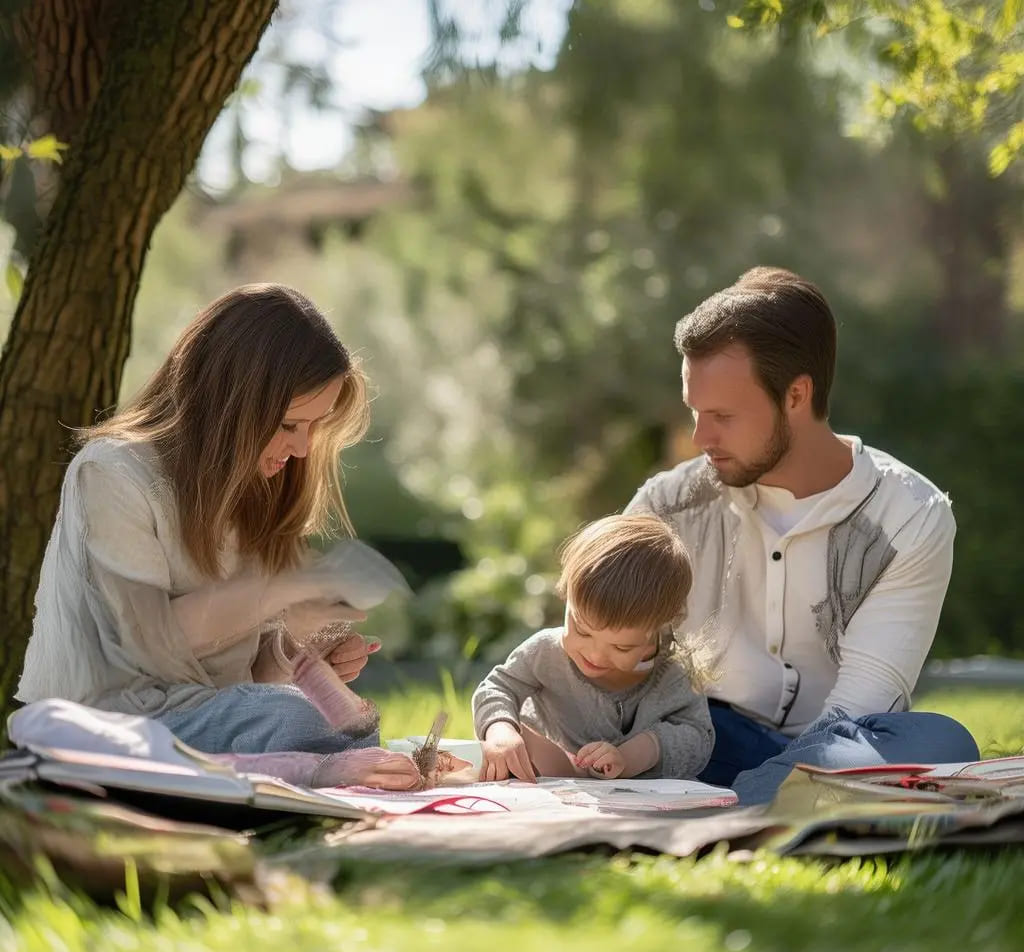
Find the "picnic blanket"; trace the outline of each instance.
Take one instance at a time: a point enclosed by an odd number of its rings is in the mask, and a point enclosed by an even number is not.
[[[760,847],[784,855],[845,856],[1024,842],[1024,757],[951,765],[902,765],[844,771],[797,768],[769,807],[736,808],[730,791],[680,781],[631,790],[628,782],[550,780],[542,784],[477,784],[400,794],[357,788],[308,789],[265,776],[241,774],[170,740],[144,723],[141,736],[106,720],[91,751],[49,745],[55,741],[82,745],[77,726],[42,731],[46,718],[26,708],[12,716],[8,734],[21,747],[0,756],[0,858],[5,868],[31,875],[33,856],[45,856],[59,873],[97,894],[123,885],[126,864],[143,885],[170,881],[172,888],[191,889],[213,881],[249,898],[259,893],[261,875],[282,868],[327,881],[349,859],[474,864],[532,858],[578,849],[639,850],[681,856],[697,855],[719,844],[741,855]],[[49,712],[67,720],[66,701]]]

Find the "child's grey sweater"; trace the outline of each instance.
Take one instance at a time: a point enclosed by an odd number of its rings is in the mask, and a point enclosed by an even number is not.
[[[685,669],[670,643],[663,643],[647,678],[639,684],[621,691],[606,690],[582,675],[562,648],[563,627],[538,631],[512,652],[506,662],[495,667],[475,691],[472,700],[476,736],[483,738],[489,725],[502,720],[524,725],[549,738],[572,755],[589,742],[604,741],[617,745],[647,730],[658,736],[662,760],[640,777],[693,778],[707,765],[713,747],[714,733],[705,696],[695,693]]]

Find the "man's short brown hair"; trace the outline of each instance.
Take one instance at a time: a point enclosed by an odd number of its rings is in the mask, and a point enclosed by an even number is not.
[[[787,389],[798,376],[808,374],[813,382],[812,410],[818,419],[828,418],[830,389],[834,378],[836,355],[836,324],[830,308],[820,289],[810,281],[782,268],[760,266],[747,271],[731,286],[711,296],[677,323],[674,340],[677,351],[684,357],[698,358],[714,354],[735,343],[743,345],[748,351],[761,384],[780,408]]]

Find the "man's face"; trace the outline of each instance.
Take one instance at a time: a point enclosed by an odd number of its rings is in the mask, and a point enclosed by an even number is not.
[[[749,352],[742,345],[734,344],[713,355],[696,358],[684,357],[682,371],[684,403],[692,410],[694,425],[693,442],[704,454],[722,482],[728,486],[741,487],[755,483],[777,466],[789,451],[791,434],[788,420],[757,379]]]

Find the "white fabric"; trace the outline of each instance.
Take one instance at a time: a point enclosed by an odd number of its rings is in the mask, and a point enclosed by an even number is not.
[[[174,494],[162,474],[155,451],[147,444],[101,439],[88,442],[72,460],[65,475],[58,516],[47,547],[36,596],[36,615],[17,696],[24,703],[57,696],[102,709],[150,716],[192,707],[212,697],[218,688],[252,680],[251,671],[264,626],[219,651],[197,658],[175,619],[169,600],[209,584],[180,542]],[[228,547],[220,554],[225,579],[242,571],[236,552]]]
[[[13,713],[8,720],[8,737],[19,748],[35,751],[57,748],[98,754],[135,757],[159,762],[192,766],[205,756],[185,746],[161,723],[140,716],[101,711],[61,699],[50,699],[30,704]]]
[[[757,485],[756,512],[760,517],[778,536],[782,536],[797,526],[818,504],[826,495],[828,491],[798,499],[790,491],[783,488]]]
[[[955,523],[948,499],[929,481],[887,454],[864,446],[858,438],[845,437],[853,454],[853,470],[835,487],[823,495],[789,532],[778,534],[757,515],[757,488],[728,488],[710,479],[704,459],[691,460],[652,478],[640,490],[626,511],[653,510],[671,523],[688,547],[694,565],[694,581],[683,638],[698,632],[710,642],[719,677],[708,692],[790,736],[795,736],[825,711],[837,705],[851,716],[905,709],[933,639],[951,570]],[[823,633],[831,579],[839,576],[844,585],[882,550],[892,557],[862,601],[844,601],[853,616],[837,622],[840,663],[831,656]],[[830,530],[845,520],[862,528],[861,537],[876,542],[838,568],[827,563]]]

